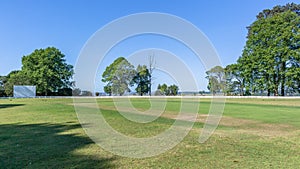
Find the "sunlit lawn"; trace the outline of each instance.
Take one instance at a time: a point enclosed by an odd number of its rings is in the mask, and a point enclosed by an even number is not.
[[[0,103],[0,168],[298,168],[300,164],[300,99],[287,100],[267,99],[227,99],[224,115],[218,128],[210,139],[203,144],[198,143],[198,139],[210,105],[210,99],[201,99],[198,119],[188,136],[178,145],[172,149],[158,156],[140,159],[135,159],[117,156],[104,150],[93,142],[84,132],[79,123],[74,109],[72,99],[2,99]],[[105,118],[111,126],[120,132],[133,137],[149,137],[162,132],[172,125],[180,107],[180,99],[169,99],[164,112],[161,117],[150,123],[145,124],[137,123],[127,120],[117,112],[112,99],[97,99],[98,105]],[[137,110],[147,110],[150,106],[149,100],[145,99],[130,99]],[[126,111],[126,103],[123,107]]]

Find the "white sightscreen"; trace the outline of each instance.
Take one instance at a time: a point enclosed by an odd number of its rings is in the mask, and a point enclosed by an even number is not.
[[[14,97],[19,98],[35,97],[36,95],[36,86],[16,86],[15,84],[14,89],[14,93],[13,91]]]

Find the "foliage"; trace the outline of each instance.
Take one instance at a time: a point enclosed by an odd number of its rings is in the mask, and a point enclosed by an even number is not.
[[[123,95],[126,91],[130,93],[129,85],[133,78],[136,73],[134,69],[134,66],[127,61],[124,57],[118,57],[113,63],[106,67],[106,68],[102,75],[102,80],[103,82],[107,82],[106,89],[104,88],[107,92],[111,92],[111,94],[116,95]],[[107,90],[110,88],[112,90]]]
[[[244,95],[259,94],[264,95],[265,93],[269,96],[272,94],[276,96],[279,95],[285,96],[287,92],[290,93],[300,92],[300,11],[300,5],[292,3],[284,6],[276,6],[272,9],[265,9],[257,15],[257,20],[248,27],[248,33],[246,45],[241,56],[237,61],[237,63],[229,65],[225,67],[226,87],[224,91],[229,95]],[[208,88],[214,93],[220,90],[220,85],[210,85],[214,83],[218,84],[217,76],[208,76],[209,82]]]
[[[80,96],[93,96],[93,93],[91,91],[87,91],[85,90],[81,92]]]
[[[132,86],[133,84],[137,84],[136,91],[140,96],[144,96],[143,95],[148,93],[150,89],[151,85],[150,86],[151,80],[151,76],[149,71],[145,65],[138,65],[136,72],[136,74],[133,78],[132,83],[131,81]]]
[[[243,65],[237,63],[235,64],[231,64],[226,66],[225,70],[226,80],[226,94],[229,95],[238,95],[242,96],[244,95],[244,91],[245,79],[243,76]]]
[[[164,95],[164,92],[163,94],[161,90],[155,90],[154,95],[156,96],[160,96]]]
[[[278,14],[279,13],[283,13],[287,11],[290,11],[296,13],[298,15],[300,15],[300,4],[290,3],[287,4],[283,6],[279,6],[281,5],[276,6],[272,9],[266,9],[261,12],[257,15],[257,19],[263,19],[273,17],[273,16]]]
[[[160,90],[163,95],[169,95],[169,93],[168,86],[165,84],[159,85],[161,84],[159,84],[157,89]]]
[[[205,95],[206,92],[203,90],[198,92],[200,95]]]
[[[113,95],[112,94],[112,88],[109,84],[105,86],[104,87],[104,92],[110,95],[109,96]]]
[[[160,85],[159,83],[157,90],[158,89],[156,92],[157,95],[162,94],[168,96],[172,95],[174,96],[178,94],[179,87],[176,85],[175,84],[168,86],[165,84]],[[158,92],[159,91],[161,92]]]
[[[73,90],[70,88],[61,88],[63,89],[58,89],[58,93],[57,91],[58,96],[72,96],[72,94]]]
[[[30,78],[28,75],[21,71],[12,71],[6,76],[6,80],[4,84],[5,92],[6,95],[9,96],[13,96],[13,86],[16,85],[32,85],[32,81],[31,83]]]
[[[169,96],[170,95],[176,96],[178,93],[179,87],[178,86],[173,84],[174,85],[170,85],[168,88],[169,92]]]
[[[210,69],[210,70],[206,72],[207,76],[206,78],[209,80],[208,86],[207,88],[215,95],[217,93],[221,93],[225,92],[226,88],[226,84],[225,69],[220,66],[216,66]]]
[[[81,92],[81,89],[77,88],[76,88],[72,90],[72,95],[75,96],[80,96]]]
[[[272,94],[277,95],[285,95],[287,90],[290,92],[300,91],[300,43],[299,45],[300,39],[300,5],[292,4],[288,4],[285,6],[277,6],[270,10],[265,10],[257,16],[257,20],[248,27],[248,39],[242,55],[238,60],[238,64],[243,66],[242,76],[244,80],[246,91],[253,93],[260,91],[262,92],[266,91],[268,96]]]
[[[30,80],[31,84],[36,85],[37,87],[37,94],[42,95],[48,95],[49,92],[54,92],[59,89],[71,87],[73,83],[69,80],[73,75],[73,66],[66,63],[65,58],[64,60],[65,55],[63,54],[57,49],[53,47],[49,47],[45,49],[38,49],[29,55],[23,56],[22,61],[22,70],[23,74],[27,76]]]
[[[4,90],[4,84],[6,80],[6,76],[0,76],[0,90]]]
[[[64,58],[65,56],[57,49],[53,47],[49,47],[45,49],[38,49],[29,55],[22,57],[22,69],[20,70],[10,72],[7,76],[1,78],[2,85],[1,86],[5,88],[5,92],[7,96],[13,96],[13,85],[35,85],[37,88],[37,95],[71,95],[71,91],[70,87],[73,87],[73,82],[70,81],[73,75],[73,66],[66,63]]]
[[[6,81],[6,76],[0,76],[0,97],[4,97],[8,96],[5,94],[5,90],[4,85]]]

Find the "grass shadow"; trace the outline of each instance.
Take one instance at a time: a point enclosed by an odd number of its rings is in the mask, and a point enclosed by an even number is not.
[[[81,150],[86,146],[92,145],[94,143],[88,137],[77,134],[68,134],[70,129],[71,130],[82,127],[78,124],[71,123],[57,124],[42,123],[40,124],[6,124],[0,125],[0,168],[110,168],[114,167],[111,162],[115,160],[115,157],[112,157],[98,153],[91,153],[87,152],[83,154],[74,153],[74,151],[79,149]]]
[[[26,104],[0,104],[0,109],[7,108],[15,107],[19,106],[23,106]]]

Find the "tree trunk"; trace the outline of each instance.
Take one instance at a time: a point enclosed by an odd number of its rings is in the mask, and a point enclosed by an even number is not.
[[[285,79],[286,79],[285,75],[286,67],[286,63],[284,62],[282,62],[282,68],[281,73],[282,71],[281,84],[281,96],[285,96],[285,82],[286,84]]]
[[[278,96],[278,89],[274,89],[274,96]]]
[[[282,84],[281,87],[281,96],[285,96],[285,85]]]
[[[152,80],[151,81],[152,76],[150,74],[150,78],[149,89],[149,96],[151,96],[151,90],[152,84],[151,86]]]
[[[274,96],[278,96],[278,80],[275,72],[273,76],[274,90],[273,88],[274,92]]]
[[[267,96],[270,96],[271,92],[270,87],[270,81],[269,74],[266,74],[266,78],[267,82],[266,86],[267,92]]]
[[[152,84],[152,78],[153,70],[156,69],[152,66],[154,66],[154,54],[152,55],[150,55],[148,59],[149,59],[149,72],[150,76],[149,83],[149,89],[148,93],[149,91],[149,96],[151,96],[152,88],[151,90]]]

